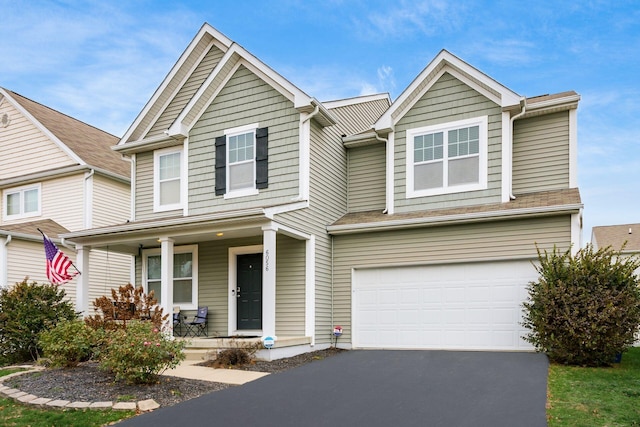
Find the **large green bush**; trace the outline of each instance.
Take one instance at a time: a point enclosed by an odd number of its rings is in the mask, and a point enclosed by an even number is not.
[[[0,363],[4,364],[32,360],[36,360],[40,349],[38,345],[38,336],[44,330],[52,327],[62,320],[68,320],[76,318],[73,305],[69,302],[64,300],[65,294],[63,289],[51,284],[39,284],[35,282],[28,283],[26,278],[21,282],[9,287],[0,289]]]
[[[43,355],[48,361],[50,367],[72,367],[76,366],[81,362],[90,359],[98,348],[100,339],[99,331],[94,330],[83,321],[79,319],[61,321],[54,328],[43,331],[40,335],[39,343],[43,351]]]
[[[101,367],[114,373],[117,380],[124,380],[129,383],[151,383],[157,381],[157,375],[167,369],[175,368],[185,357],[183,350],[185,346],[185,342],[181,340],[175,340],[167,336],[150,321],[130,320],[125,328],[116,329],[106,332],[104,349],[100,356],[101,362]]]
[[[609,247],[595,251],[590,245],[572,256],[569,250],[563,253],[554,248],[553,252],[538,252],[540,266],[536,267],[540,276],[536,282],[529,283],[528,288],[529,299],[524,305],[523,325],[531,331],[524,338],[535,346],[537,350],[547,353],[551,360],[572,365],[602,366],[610,364],[616,355],[623,352],[634,343],[640,322],[640,283],[634,272],[640,265],[640,259],[623,255]]]

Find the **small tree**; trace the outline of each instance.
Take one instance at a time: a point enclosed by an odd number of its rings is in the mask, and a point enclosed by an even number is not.
[[[73,319],[77,317],[73,306],[69,301],[65,301],[65,291],[57,286],[49,284],[28,283],[28,277],[11,287],[0,289],[0,362],[9,363],[36,360],[40,349],[38,345],[39,334],[46,329],[54,327],[60,321]]]
[[[88,325],[96,329],[112,330],[126,328],[128,320],[147,320],[154,324],[155,328],[161,328],[168,317],[168,314],[164,315],[161,307],[157,306],[157,300],[154,298],[153,291],[146,295],[142,287],[135,288],[132,284],[128,284],[115,289],[111,289],[111,298],[104,296],[97,298],[93,303],[96,314],[85,319]]]
[[[638,257],[627,257],[609,247],[595,251],[592,246],[587,246],[574,256],[568,251],[561,253],[555,248],[551,253],[537,251],[540,265],[536,267],[540,277],[536,282],[529,283],[528,288],[529,299],[524,304],[523,326],[531,331],[523,338],[534,345],[537,350],[547,353],[551,360],[562,363],[577,365],[600,366],[610,364],[616,354],[621,353],[634,343],[640,322],[640,284],[634,272],[640,265]]]

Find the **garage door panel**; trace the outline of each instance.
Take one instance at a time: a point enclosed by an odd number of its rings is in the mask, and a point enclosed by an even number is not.
[[[413,267],[384,268],[356,270],[353,287],[353,347],[372,348],[431,348],[454,349],[532,349],[521,337],[525,332],[519,324],[522,314],[521,304],[527,298],[526,287],[528,282],[537,278],[537,272],[528,260],[499,262]]]

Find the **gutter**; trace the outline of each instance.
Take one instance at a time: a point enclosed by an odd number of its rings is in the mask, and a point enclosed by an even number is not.
[[[126,184],[130,184],[131,182],[130,178],[112,172],[102,168],[95,167],[88,165],[77,165],[46,171],[3,180],[0,180],[0,188],[4,188],[16,185],[17,184],[27,184],[53,177],[61,177],[88,170],[96,172],[101,175],[110,177],[120,181]]]
[[[327,232],[332,235],[339,235],[391,230],[406,229],[435,226],[494,221],[498,219],[502,220],[509,219],[518,219],[554,215],[562,213],[577,213],[583,208],[583,204],[573,204],[569,205],[552,206],[535,208],[525,208],[463,214],[438,216],[424,218],[414,218],[390,220],[373,223],[365,223],[327,226]]]

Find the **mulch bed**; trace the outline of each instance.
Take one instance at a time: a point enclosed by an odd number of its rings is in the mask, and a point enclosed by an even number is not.
[[[162,406],[168,406],[229,387],[227,384],[165,376],[160,376],[157,383],[148,385],[130,385],[120,381],[116,382],[111,374],[100,369],[96,362],[85,362],[74,368],[60,369],[62,368],[51,369],[20,375],[5,381],[4,384],[39,397],[75,401],[113,401],[136,401],[153,399]],[[268,362],[264,361],[254,361],[245,365],[229,367],[230,368],[262,372],[277,373],[337,354],[343,350],[331,348]],[[205,361],[198,365],[214,367],[214,361]]]

